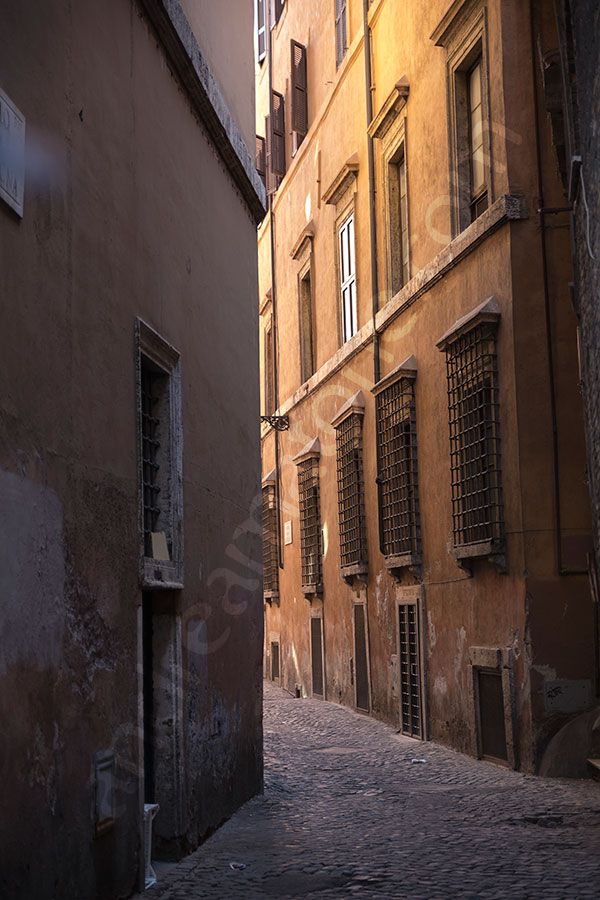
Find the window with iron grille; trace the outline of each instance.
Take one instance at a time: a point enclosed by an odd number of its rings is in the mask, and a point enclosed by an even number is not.
[[[319,476],[319,458],[312,457],[298,463],[298,477],[300,524],[302,586],[305,591],[313,592],[320,589],[322,580],[321,522],[320,517]]]
[[[367,553],[365,528],[362,449],[362,428],[363,416],[357,413],[353,413],[341,421],[336,429],[337,471],[338,504],[341,568],[367,565]]]
[[[418,510],[417,460],[414,379],[402,376],[376,395],[376,429],[380,524],[380,548],[385,557],[418,557],[420,553],[420,540]]]
[[[266,484],[262,490],[263,557],[263,586],[265,597],[272,598],[278,595],[278,541],[275,484]]]
[[[162,508],[165,498],[161,496],[161,464],[164,471],[164,446],[161,448],[161,438],[165,443],[164,428],[164,421],[161,422],[161,412],[164,406],[167,383],[167,376],[156,367],[146,358],[142,356],[141,365],[142,435],[142,491],[144,534],[144,552],[147,557],[153,557],[153,535],[163,531],[166,526],[164,513]]]
[[[179,354],[142,321],[137,320],[138,362],[139,470],[140,496],[140,561],[143,587],[180,586],[183,580],[183,516],[182,493],[181,386]]]
[[[498,382],[495,331],[495,323],[483,322],[459,337],[446,347],[452,487],[452,509],[454,542],[457,547],[482,542],[500,543],[503,539],[503,519],[499,422],[498,409]]]

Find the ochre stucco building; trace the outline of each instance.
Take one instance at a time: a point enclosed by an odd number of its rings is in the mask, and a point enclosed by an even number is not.
[[[266,15],[266,4],[257,3],[257,167],[266,180],[270,211],[259,231],[259,301],[264,422],[262,432],[265,583],[265,674],[293,692],[340,702],[398,725],[405,734],[436,741],[531,772],[586,774],[585,744],[558,748],[560,730],[596,704],[594,616],[586,569],[591,531],[574,313],[569,295],[572,270],[566,197],[551,119],[552,87],[545,74],[558,43],[554,6],[549,0],[429,0],[407,5],[396,0],[286,0]]]
[[[185,854],[262,787],[262,617],[256,227],[264,215],[265,192],[254,166],[253,13],[251,5],[203,0],[61,1],[1,3],[0,128],[0,765],[2,808],[0,831],[0,897],[18,900],[105,900],[130,896],[145,884],[146,858],[173,859]],[[161,807],[153,821],[153,849],[144,827],[144,805]]]

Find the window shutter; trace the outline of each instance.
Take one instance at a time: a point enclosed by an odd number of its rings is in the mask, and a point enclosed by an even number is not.
[[[258,173],[262,178],[264,183],[266,172],[266,143],[264,137],[256,135],[256,152],[255,165]]]
[[[336,20],[335,24],[336,38],[336,67],[339,67],[347,49],[346,36],[346,0],[336,0]]]
[[[276,91],[272,91],[270,124],[271,128],[270,140],[271,144],[270,148],[271,152],[271,170],[273,174],[283,176],[286,170],[285,163],[285,132],[284,99],[282,95]]]
[[[308,129],[307,100],[307,81],[306,48],[298,42],[291,40],[291,88],[292,110],[292,129],[300,135],[305,135]]]
[[[259,62],[266,56],[266,22],[265,18],[266,10],[266,4],[267,0],[257,0],[257,42],[258,58]]]
[[[277,24],[281,16],[285,2],[285,0],[273,0],[273,24]]]

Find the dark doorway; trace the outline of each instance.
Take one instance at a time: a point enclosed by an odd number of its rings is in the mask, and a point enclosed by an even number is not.
[[[413,603],[399,604],[399,633],[398,650],[400,685],[400,723],[402,733],[414,737],[423,738],[422,726],[421,671],[419,645],[419,625],[417,605]]]
[[[479,705],[479,719],[481,755],[485,758],[506,762],[508,758],[506,742],[502,677],[500,672],[480,669],[477,678]]]
[[[143,592],[142,599],[143,606],[142,610],[143,676],[142,682],[143,688],[143,737],[144,759],[144,803],[154,803],[154,721],[153,658],[153,631],[152,596],[150,592]]]
[[[312,671],[312,691],[313,695],[323,696],[324,692],[323,687],[323,663],[322,640],[322,618],[313,617],[310,619],[311,627],[311,649]]]
[[[276,681],[280,680],[280,667],[279,644],[280,643],[272,641],[271,644],[271,680]]]
[[[366,630],[365,615],[365,608],[364,604],[355,604],[354,609],[355,664],[356,708],[366,711],[370,711],[370,706]]]

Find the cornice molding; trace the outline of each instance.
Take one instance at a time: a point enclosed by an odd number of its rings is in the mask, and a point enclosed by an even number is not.
[[[327,190],[323,193],[322,198],[323,202],[334,205],[338,202],[357,176],[359,168],[358,154],[356,152],[347,160],[332,182]]]
[[[338,412],[331,421],[331,425],[335,428],[339,426],[344,420],[353,414],[364,416],[365,408],[365,401],[363,393],[359,390],[345,402]]]
[[[266,215],[266,195],[264,186],[257,172],[247,146],[214,79],[207,62],[203,56],[189,22],[181,8],[179,0],[140,0],[142,6],[146,12],[196,112],[201,120],[256,222],[261,222]]]
[[[371,138],[380,139],[384,137],[405,105],[409,95],[410,87],[406,76],[403,76],[396,84],[379,111],[372,120],[367,130]]]
[[[499,306],[493,295],[474,309],[454,322],[453,324],[436,343],[439,350],[443,351],[460,337],[474,328],[478,325],[484,323],[497,324],[501,315]]]

